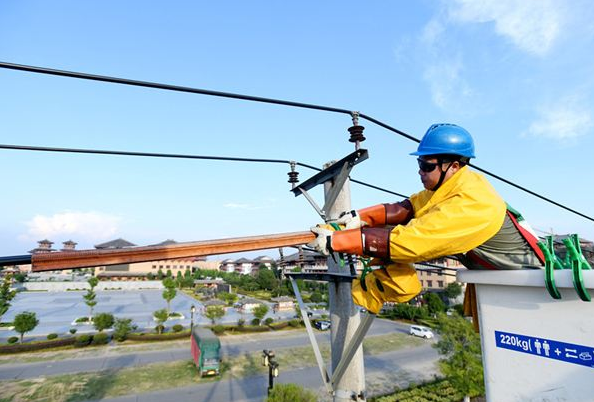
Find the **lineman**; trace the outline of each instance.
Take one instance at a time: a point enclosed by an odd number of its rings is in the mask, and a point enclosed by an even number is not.
[[[384,302],[406,302],[421,292],[421,285],[411,264],[454,255],[469,269],[510,269],[541,268],[544,261],[542,253],[536,244],[537,238],[527,228],[521,215],[507,205],[483,176],[471,170],[466,166],[471,158],[475,158],[473,138],[465,129],[453,124],[434,124],[427,130],[414,155],[418,157],[419,173],[424,190],[399,203],[382,204],[344,214],[336,223],[345,225],[345,230],[335,231],[328,225],[319,225],[311,229],[318,237],[309,245],[325,255],[336,252],[374,257],[383,266],[365,277],[363,287],[359,279],[354,281],[352,292],[355,303],[374,313],[378,313]]]

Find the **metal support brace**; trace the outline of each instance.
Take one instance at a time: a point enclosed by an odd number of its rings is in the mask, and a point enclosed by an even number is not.
[[[319,214],[323,221],[326,221],[325,211],[321,209],[315,201],[308,193],[307,191],[302,188],[298,188],[301,192],[316,211]]]
[[[363,314],[362,320],[357,329],[354,335],[349,343],[336,368],[333,372],[331,380],[332,386],[339,383],[344,373],[367,333],[376,315],[368,312]]]
[[[296,297],[301,311],[301,315],[305,324],[309,339],[312,346],[317,363],[325,386],[328,392],[332,392],[333,388],[322,356],[314,333],[307,313],[306,312],[306,307],[303,301],[295,279],[291,276],[289,276]]]

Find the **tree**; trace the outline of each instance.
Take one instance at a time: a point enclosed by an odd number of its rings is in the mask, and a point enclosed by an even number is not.
[[[0,288],[0,321],[4,313],[9,309],[10,305],[10,301],[14,298],[16,294],[16,290],[11,290],[10,285],[11,287],[11,275],[7,274],[4,279]]]
[[[278,280],[275,276],[273,271],[269,269],[264,265],[260,265],[260,267],[256,276],[255,280],[261,289],[270,290],[275,289],[278,285]]]
[[[310,301],[313,303],[320,303],[323,301],[323,297],[321,293],[322,292],[316,291],[313,292],[310,297]]]
[[[128,318],[116,318],[114,326],[114,338],[118,341],[124,341],[127,337],[129,333],[133,331],[132,323],[132,319]]]
[[[446,287],[444,292],[445,296],[449,299],[454,299],[461,295],[462,291],[462,287],[459,283],[455,282],[452,282]]]
[[[238,300],[238,296],[236,294],[232,294],[227,292],[220,292],[217,294],[217,298],[221,300],[226,302],[228,305],[232,305]]]
[[[104,329],[108,329],[111,328],[114,324],[115,320],[113,314],[109,313],[99,313],[93,317],[93,324],[96,330],[100,331],[101,333]]]
[[[157,331],[160,335],[161,334],[164,328],[164,324],[167,320],[169,317],[169,312],[165,309],[161,309],[154,312],[153,315],[157,322],[158,323],[157,327]]]
[[[264,317],[267,313],[269,309],[269,308],[266,304],[261,304],[259,305],[253,309],[253,314],[256,319],[257,319],[260,323]]]
[[[274,386],[270,392],[269,396],[266,398],[265,402],[317,402],[317,397],[315,393],[296,384],[288,383],[290,384],[278,384]]]
[[[157,273],[157,276],[158,280],[162,280],[164,277],[165,276],[161,268],[160,267]]]
[[[446,307],[442,300],[438,295],[434,293],[428,292],[422,297],[427,306],[429,310],[430,314],[436,314],[445,311]]]
[[[90,307],[89,320],[92,320],[94,306],[97,304],[96,297],[96,292],[95,294],[94,289],[98,284],[98,278],[94,277],[91,277],[87,282],[89,283],[90,287],[91,288],[87,290],[87,292],[83,297],[85,301],[85,304]]]
[[[439,314],[437,324],[441,338],[434,346],[442,357],[439,363],[441,370],[455,389],[466,396],[464,401],[469,401],[470,397],[484,395],[485,390],[484,386],[480,339],[479,335],[475,332],[473,326],[467,320],[460,316],[456,316],[448,317],[444,314]]]
[[[13,320],[14,330],[20,334],[20,343],[22,343],[24,334],[31,331],[38,325],[39,321],[36,317],[36,314],[33,312],[28,312],[26,311],[16,315]]]
[[[221,306],[208,306],[206,309],[205,316],[210,319],[213,325],[215,324],[216,320],[221,318],[225,315],[225,311],[223,307]]]
[[[162,282],[166,289],[163,291],[162,296],[166,301],[167,303],[167,311],[169,314],[170,310],[170,303],[175,297],[177,293],[176,289],[175,288],[176,285],[174,280],[168,277],[167,276]]]

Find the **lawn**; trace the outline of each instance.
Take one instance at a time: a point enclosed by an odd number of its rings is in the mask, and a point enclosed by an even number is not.
[[[46,402],[73,402],[134,394],[193,385],[203,382],[219,380],[216,378],[203,379],[199,377],[191,360],[164,363],[157,363],[139,367],[93,373],[70,374],[33,379],[0,381],[0,402],[21,402],[42,400]],[[254,352],[232,357],[224,357],[221,379],[237,378],[265,374],[265,368],[261,366],[261,352]],[[417,347],[427,342],[398,333],[371,337],[364,341],[364,354],[374,355],[407,347]],[[312,348],[304,345],[298,348],[277,349],[277,359],[283,371],[316,365]],[[330,351],[328,345],[322,345],[322,354],[328,362]]]

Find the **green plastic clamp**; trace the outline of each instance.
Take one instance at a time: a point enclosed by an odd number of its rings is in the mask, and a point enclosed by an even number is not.
[[[372,268],[368,265],[371,260],[370,258],[362,258],[361,256],[360,261],[362,262],[363,266],[363,270],[361,274],[360,280],[361,288],[365,291],[367,291],[367,287],[366,285],[365,278],[367,274],[368,273],[372,271]]]
[[[583,282],[582,270],[591,270],[591,268],[581,251],[581,248],[579,242],[579,238],[577,234],[573,234],[563,240],[564,243],[567,249],[567,252],[570,257],[573,282],[575,290],[582,301],[590,302],[591,298]]]
[[[557,299],[561,299],[561,295],[557,288],[555,283],[554,270],[557,269],[564,269],[555,253],[553,245],[553,236],[546,236],[546,244],[540,241],[537,243],[539,247],[543,252],[545,259],[545,286],[548,292],[552,298]]]

